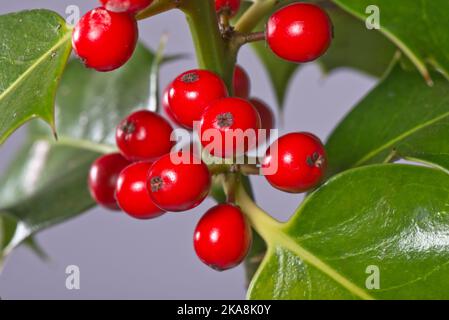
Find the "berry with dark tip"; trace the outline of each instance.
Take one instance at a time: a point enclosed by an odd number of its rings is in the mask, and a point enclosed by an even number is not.
[[[141,110],[133,113],[126,118],[118,125],[116,133],[116,143],[122,155],[130,161],[155,161],[160,157],[170,152],[176,142],[170,140],[173,129],[166,119],[156,113],[146,110]]]
[[[309,191],[318,185],[324,177],[327,166],[327,158],[325,149],[320,139],[310,133],[298,132],[288,134],[281,137],[268,148],[267,152],[262,164],[262,173],[273,187],[291,193],[299,193]],[[277,167],[277,171],[272,169]]]
[[[175,152],[164,156],[154,163],[149,172],[148,176],[147,185],[148,191],[155,204],[165,211],[177,212],[189,210],[199,205],[208,195],[211,184],[211,177],[207,166],[192,153],[180,152]]]
[[[257,145],[257,136],[261,121],[258,113],[254,106],[249,102],[240,98],[225,98],[213,102],[205,111],[201,119],[201,123],[199,133],[202,145],[213,155],[218,157],[229,158],[240,156]]]
[[[176,118],[177,122],[186,128],[192,129],[195,121],[200,121],[202,115],[207,106],[214,101],[228,96],[228,92],[225,84],[219,76],[212,72],[205,70],[192,70],[184,73],[179,76],[173,81],[169,87],[168,104],[172,114]]]

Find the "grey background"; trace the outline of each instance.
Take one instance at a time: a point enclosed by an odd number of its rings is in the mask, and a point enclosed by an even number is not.
[[[207,268],[196,258],[192,245],[193,230],[199,218],[213,203],[209,199],[199,207],[184,214],[168,214],[159,219],[144,222],[131,219],[124,215],[96,209],[66,223],[41,233],[37,238],[51,258],[51,262],[43,262],[26,248],[20,248],[10,257],[0,278],[0,296],[5,299],[158,299],[245,299],[245,280],[243,267],[220,273]],[[338,121],[375,84],[375,80],[351,70],[341,69],[325,77],[316,64],[304,65],[295,76],[288,95],[282,132],[295,131],[310,131],[325,139]],[[183,15],[179,12],[171,12],[140,22],[141,39],[151,48],[155,49],[162,33],[169,32],[168,53],[189,53],[192,57],[166,66],[162,70],[162,85],[166,84],[179,73],[196,66],[190,35]],[[258,203],[280,220],[287,220],[300,203],[303,196],[286,194],[273,190],[263,178],[255,177],[253,181]],[[239,63],[244,66],[252,78],[252,93],[275,107],[275,100],[266,74],[259,61],[249,48],[244,48],[239,57]],[[0,7],[0,14],[31,8],[46,8],[55,10],[64,16],[68,5],[78,5],[83,13],[97,5],[95,0],[18,0],[14,1],[4,1]],[[25,131],[22,127],[0,149],[0,174],[4,172],[23,139]],[[65,286],[65,267],[73,264],[79,266],[81,271],[81,291],[68,291]]]

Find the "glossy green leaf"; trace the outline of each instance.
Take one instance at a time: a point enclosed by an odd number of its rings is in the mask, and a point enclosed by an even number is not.
[[[329,5],[327,10],[332,20],[334,27],[334,38],[331,46],[328,51],[318,62],[327,73],[339,68],[351,68],[372,76],[379,77],[383,76],[390,65],[397,48],[386,38],[376,30],[370,30],[366,28],[365,24],[335,6]]]
[[[65,22],[60,16],[53,12],[45,10],[34,10],[8,14],[0,16],[0,145],[16,129],[32,118],[39,117],[54,127],[54,99],[61,75],[71,51],[71,30],[67,27]]]
[[[392,43],[376,30],[368,30],[362,22],[350,15],[331,3],[326,1],[317,1],[319,5],[325,9],[329,14],[332,20],[334,27],[334,38],[331,46],[327,53],[318,61],[326,73],[342,67],[351,68],[376,77],[382,76],[388,68],[396,50],[395,46]],[[267,70],[271,80],[276,96],[279,108],[282,108],[293,76],[300,66],[299,64],[291,63],[281,59],[274,54],[267,46],[265,42],[258,42],[253,44],[253,48]],[[286,5],[296,1],[285,0],[280,2],[272,12]],[[265,29],[265,24],[268,19],[269,15],[261,21],[256,30],[260,31]]]
[[[251,248],[244,262],[247,284],[249,284],[251,280],[254,276],[262,261],[266,253],[267,248],[265,242],[258,233],[254,230],[252,230],[252,243]]]
[[[380,20],[380,30],[400,48],[416,66],[427,80],[431,79],[425,63],[429,63],[439,69],[449,78],[449,57],[447,53],[449,50],[449,40],[447,36],[447,27],[449,24],[449,17],[447,13],[449,9],[449,2],[445,0],[423,0],[419,1],[399,0],[332,0],[344,9],[355,16],[365,21],[367,17],[371,16],[375,12],[366,9],[374,8],[371,6],[377,6]]]
[[[330,180],[307,199],[288,223],[270,230],[269,250],[251,285],[248,295],[254,299],[449,299],[449,241],[449,175],[441,170],[418,166],[386,164],[364,167],[348,171]]]
[[[30,235],[36,232],[81,214],[94,205],[87,189],[87,176],[90,165],[99,154],[115,151],[114,140],[115,128],[122,117],[136,109],[143,108],[155,109],[155,105],[149,107],[149,101],[157,101],[157,97],[150,97],[158,91],[153,88],[157,83],[157,69],[152,62],[160,63],[160,59],[155,59],[152,53],[140,45],[131,60],[123,67],[113,72],[101,73],[85,68],[77,59],[69,63],[58,92],[56,117],[59,136],[59,140],[55,141],[45,125],[35,122],[31,124],[28,141],[0,181],[0,214],[7,218],[1,220],[4,226],[8,221],[8,228],[3,228],[3,240],[6,254]],[[11,230],[16,230],[11,241]]]
[[[252,228],[252,242],[250,250],[244,262],[247,282],[248,286],[264,257],[267,249],[265,242],[257,232]],[[253,201],[256,201],[250,179],[246,176],[242,176],[242,183],[246,191]]]
[[[356,106],[337,127],[331,135],[327,144],[331,174],[353,167],[371,163],[376,163],[397,158],[403,158],[428,163],[449,170],[449,84],[444,77],[437,73],[433,74],[434,86],[430,87],[425,84],[419,73],[415,71],[411,72],[402,70],[400,66],[396,65],[385,79]]]
[[[133,110],[141,108],[156,110],[157,106],[151,99],[151,94],[157,95],[157,90],[152,91],[152,87],[158,86],[156,82],[150,85],[153,55],[140,44],[131,61],[121,68],[113,72],[102,73],[86,68],[76,60],[71,61],[68,66],[60,85],[56,102],[58,109],[56,116],[58,131],[58,139],[60,143],[70,143],[79,141],[92,144],[115,145],[115,130],[118,123]]]

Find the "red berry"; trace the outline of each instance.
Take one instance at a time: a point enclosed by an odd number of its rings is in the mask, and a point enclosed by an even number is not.
[[[214,156],[228,158],[241,155],[257,145],[257,130],[260,129],[260,117],[254,106],[249,102],[240,98],[224,98],[211,103],[202,116],[199,134],[202,145]]]
[[[327,165],[327,158],[324,146],[319,139],[314,134],[300,132],[298,133],[292,133],[282,136],[270,146],[263,161],[262,172],[270,184],[274,187],[281,190],[292,193],[298,193],[308,191],[318,185],[324,176]],[[276,167],[277,161],[277,170],[271,174],[267,174],[270,170],[270,166]]]
[[[241,3],[241,0],[215,0],[215,6],[216,10],[218,13],[227,11],[229,13],[229,17],[233,17],[239,11]]]
[[[237,266],[246,256],[251,245],[252,235],[251,230],[244,216],[239,207],[228,204],[221,204],[209,209],[200,220],[196,228],[194,235],[194,247],[198,256],[204,263],[217,270],[225,270]]]
[[[104,155],[96,160],[92,165],[89,172],[88,183],[90,193],[92,197],[98,204],[110,209],[115,210],[119,210],[115,197],[115,190],[118,177],[121,171],[131,163],[118,153],[114,153],[112,154]]]
[[[156,113],[146,110],[142,110],[133,113],[126,118],[118,125],[116,133],[116,142],[119,149],[124,157],[131,161],[153,161],[170,152],[175,143],[170,139],[173,129],[169,123],[161,116]]]
[[[267,130],[266,133],[268,138],[270,134],[270,130],[274,128],[275,124],[275,117],[273,112],[264,102],[259,99],[255,98],[253,98],[249,100],[259,113],[261,120],[261,129],[263,129]]]
[[[201,160],[196,158],[192,153],[187,153],[178,152],[166,155],[154,163],[148,175],[148,191],[155,204],[165,211],[169,211],[176,212],[189,210],[199,205],[207,197],[211,183],[211,178],[207,167]],[[173,159],[176,157],[187,157],[188,161],[181,163]]]
[[[268,20],[266,35],[268,44],[275,54],[286,60],[299,63],[313,61],[325,53],[330,45],[333,36],[332,23],[326,12],[316,5],[307,3],[295,3],[282,8],[274,13]]]
[[[101,3],[107,10],[115,12],[122,12],[133,13],[133,14],[144,9],[150,5],[153,1],[154,0],[100,0]]]
[[[189,129],[193,129],[193,121],[199,121],[204,110],[210,103],[216,100],[227,96],[228,94],[226,86],[220,77],[210,71],[204,70],[192,70],[182,74],[175,79],[170,86],[168,103],[171,111],[178,123]]]
[[[233,81],[234,92],[234,96],[239,97],[244,99],[248,99],[250,92],[250,88],[251,86],[249,77],[245,70],[240,66],[238,64],[235,68],[234,72]]]
[[[82,17],[74,29],[72,40],[73,47],[76,53],[84,62],[87,67],[95,69],[99,71],[110,71],[118,68],[125,64],[131,57],[136,46],[138,35],[138,31],[136,19],[132,16],[126,13],[116,13],[108,11],[103,8],[98,8],[88,12],[88,13]]]
[[[176,119],[171,110],[169,104],[169,87],[168,87],[164,90],[162,98],[162,107],[163,111],[165,114],[173,123],[178,124],[179,124]]]
[[[153,203],[147,191],[146,184],[148,173],[152,165],[152,162],[138,162],[126,167],[121,173],[118,179],[116,189],[116,198],[120,207],[124,212],[133,217],[139,219],[149,219],[157,217],[165,213]]]

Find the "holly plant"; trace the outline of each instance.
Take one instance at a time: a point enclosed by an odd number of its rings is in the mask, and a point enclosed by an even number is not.
[[[307,2],[283,0],[102,0],[97,4],[92,0],[92,8],[72,28],[57,14],[44,9],[0,15],[0,144],[21,125],[36,117],[44,121],[29,122],[26,142],[0,181],[0,249],[2,262],[21,243],[38,250],[32,236],[40,231],[77,216],[96,205],[120,211],[134,219],[153,219],[195,208],[207,197],[214,197],[218,204],[207,211],[192,232],[193,248],[201,261],[220,272],[245,263],[249,280],[248,299],[386,299],[449,298],[449,41],[447,35],[449,3],[445,0],[320,0]],[[379,78],[378,85],[340,122],[324,144],[315,134],[299,130],[277,137],[273,110],[251,94],[250,78],[243,67],[236,64],[240,47],[251,45],[270,76],[278,104],[281,109],[292,77],[302,64],[314,61],[327,73],[344,66]],[[159,69],[162,64],[177,58],[163,56],[164,38],[156,53],[139,43],[137,22],[173,9],[185,13],[195,47],[198,67],[178,75],[163,92],[159,103]],[[272,192],[306,193],[306,198],[287,223],[279,222],[257,205],[257,195],[253,195],[248,175],[258,175],[273,187]],[[173,137],[180,130],[191,138],[182,146]]]

